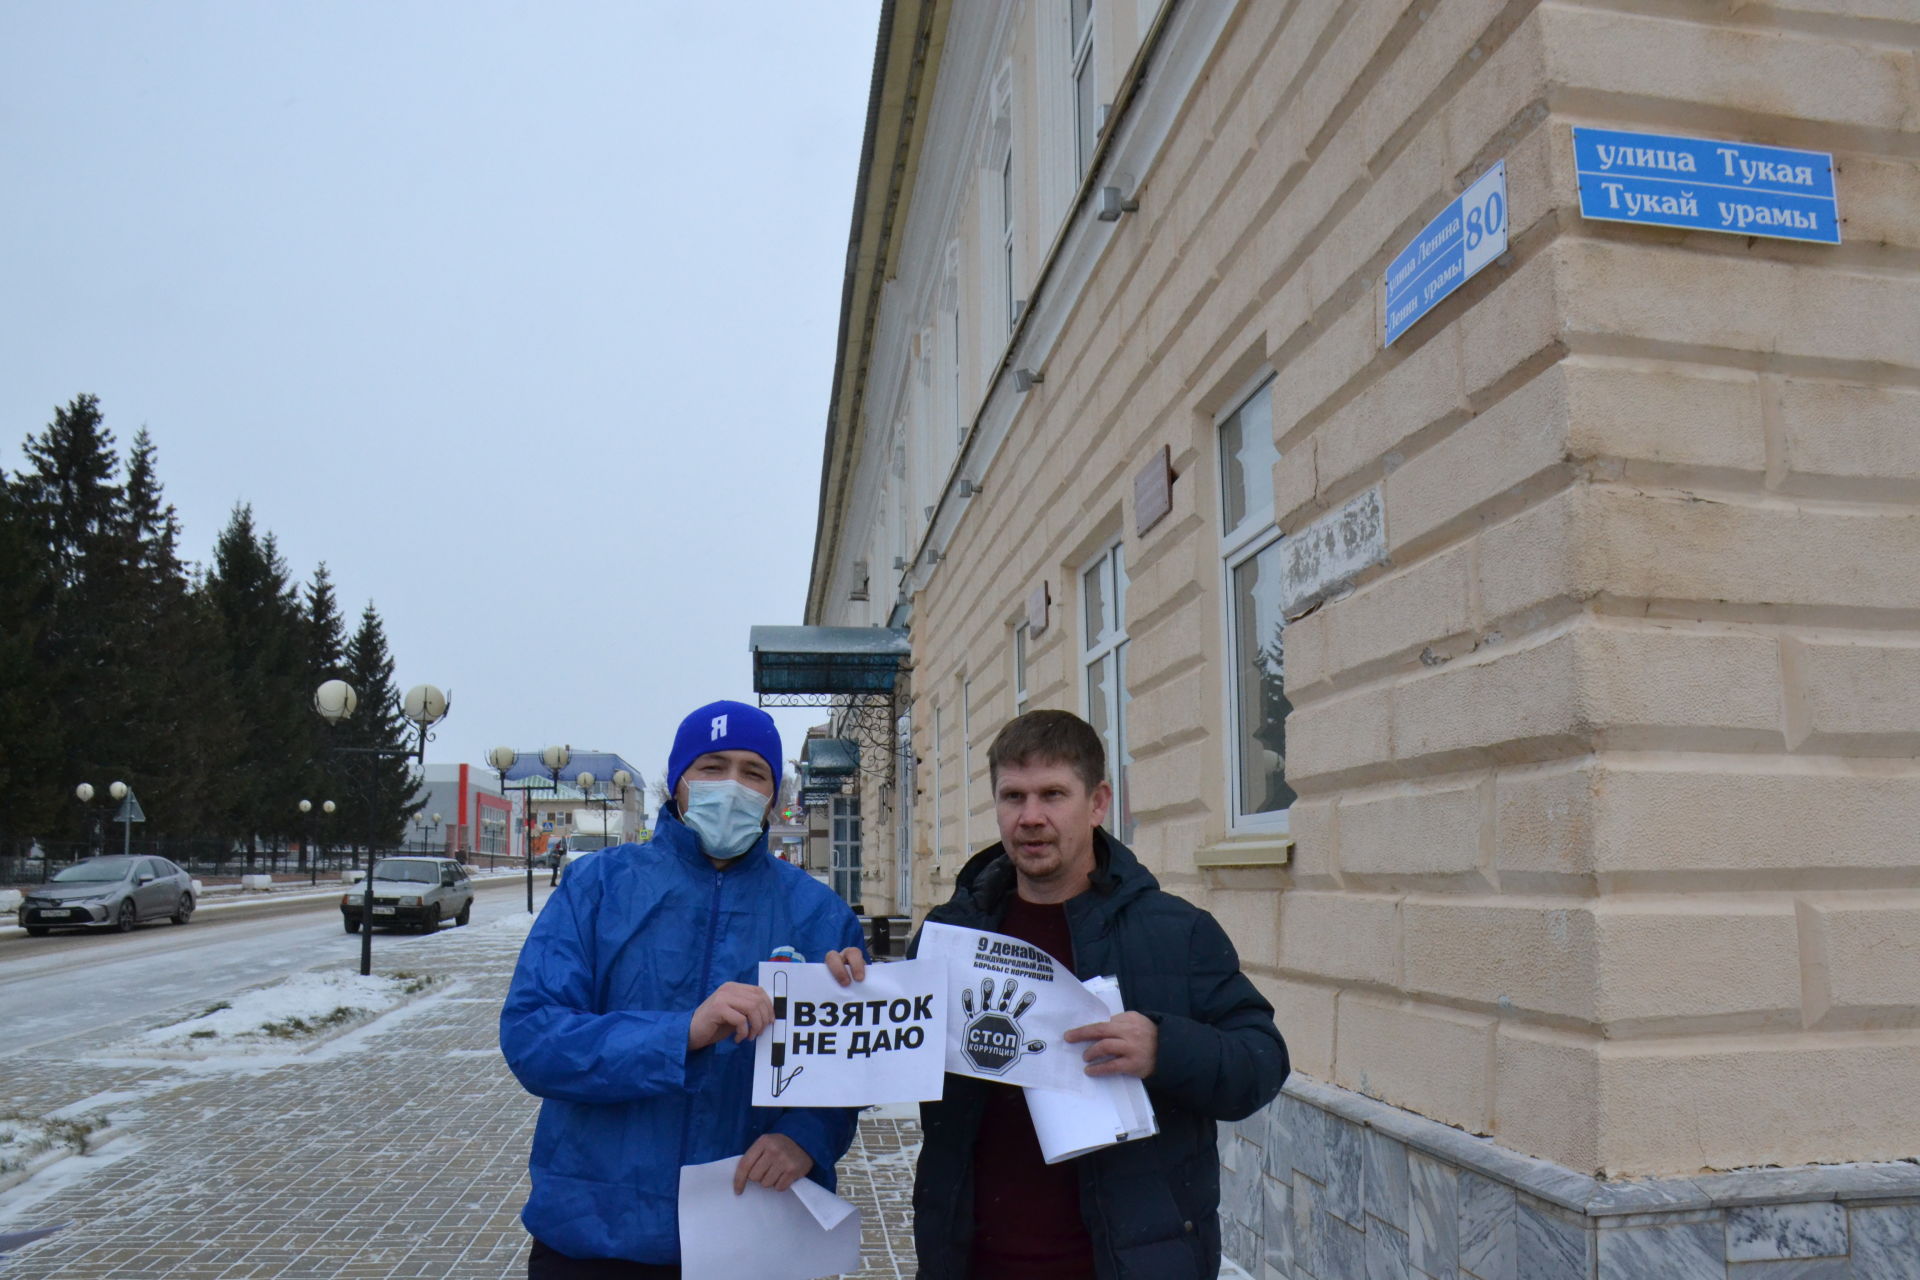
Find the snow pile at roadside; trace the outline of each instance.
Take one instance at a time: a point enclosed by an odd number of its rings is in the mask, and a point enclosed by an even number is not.
[[[63,1155],[71,1151],[85,1151],[86,1137],[92,1126],[70,1120],[30,1118],[16,1114],[0,1115],[0,1176],[16,1173],[36,1163],[44,1163],[42,1158],[53,1152]]]
[[[311,1045],[358,1026],[402,1004],[432,986],[436,978],[405,973],[363,976],[349,971],[295,973],[277,983],[240,993],[180,1021],[144,1032],[126,1046],[155,1057],[201,1057],[282,1052]]]

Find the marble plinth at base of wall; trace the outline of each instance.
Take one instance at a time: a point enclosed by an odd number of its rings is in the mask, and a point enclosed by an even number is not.
[[[1243,1121],[1220,1126],[1223,1242],[1226,1254],[1257,1280],[1920,1280],[1920,1165],[1905,1162],[1754,1170],[1691,1177],[1606,1181],[1518,1153],[1358,1094],[1296,1075],[1270,1107]]]

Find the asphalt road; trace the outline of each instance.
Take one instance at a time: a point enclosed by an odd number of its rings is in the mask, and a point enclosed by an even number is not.
[[[32,939],[19,929],[0,929],[0,1059],[50,1047],[61,1040],[98,1040],[123,1025],[129,1031],[155,1022],[163,1011],[229,997],[234,992],[332,961],[358,961],[360,938],[343,932],[336,891],[319,896],[275,899],[233,907],[203,906],[183,928],[161,921],[124,934],[112,932],[62,933]],[[472,921],[480,923],[526,910],[523,878],[477,879]],[[372,942],[375,971],[405,966],[404,954],[426,935],[377,931]],[[545,873],[536,874],[536,907],[549,892]]]

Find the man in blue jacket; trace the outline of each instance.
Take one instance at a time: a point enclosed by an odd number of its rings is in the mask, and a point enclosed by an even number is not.
[[[1045,1165],[1020,1089],[1004,1084],[948,1073],[942,1100],[922,1105],[924,1140],[913,1189],[919,1280],[1213,1280],[1220,1268],[1219,1189],[1215,1121],[1245,1118],[1274,1097],[1288,1073],[1288,1057],[1268,1004],[1248,980],[1224,931],[1208,913],[1159,888],[1154,876],[1100,827],[1111,800],[1102,741],[1092,726],[1068,712],[1044,709],[1018,717],[1001,730],[988,751],[1001,842],[977,854],[960,873],[953,898],[928,914],[928,920],[1009,934],[1047,951],[1081,978],[1117,976],[1125,1009],[1113,1018],[1066,1033],[1082,1049],[1088,1076],[1129,1074],[1143,1080],[1158,1120],[1156,1136],[1099,1149],[1058,1165]]]
[[[865,977],[860,925],[846,903],[802,870],[771,855],[764,833],[782,772],[779,733],[765,711],[723,700],[696,710],[681,723],[667,764],[670,801],[659,813],[651,842],[609,849],[575,864],[544,906],[523,948],[500,1019],[501,1049],[522,1086],[543,1099],[530,1160],[532,1192],[521,1219],[533,1237],[530,1279],[679,1277],[678,1169],[736,1155],[735,1191],[752,1181],[779,1192],[805,1176],[833,1189],[835,1163],[852,1142],[857,1112],[846,1109],[769,1109],[750,1106],[754,1039],[773,1021],[772,999],[755,982],[761,960],[825,961],[843,983]]]

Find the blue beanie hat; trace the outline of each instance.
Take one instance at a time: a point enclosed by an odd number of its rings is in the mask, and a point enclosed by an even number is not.
[[[675,795],[682,775],[695,759],[704,754],[728,750],[748,750],[760,755],[769,767],[777,790],[784,771],[780,737],[772,717],[763,710],[737,701],[723,700],[708,704],[690,713],[680,724],[669,756],[667,784],[669,795]]]

